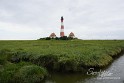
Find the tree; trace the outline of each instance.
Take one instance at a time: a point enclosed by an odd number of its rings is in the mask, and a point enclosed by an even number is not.
[[[46,37],[46,40],[51,40],[51,38],[50,37]]]
[[[68,37],[66,36],[62,36],[64,37],[60,37],[60,40],[68,40]]]

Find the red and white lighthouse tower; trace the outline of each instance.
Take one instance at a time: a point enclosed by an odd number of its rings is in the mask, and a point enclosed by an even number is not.
[[[64,26],[63,21],[64,19],[62,15],[61,20],[61,28],[60,33],[60,37],[63,37],[64,35]]]

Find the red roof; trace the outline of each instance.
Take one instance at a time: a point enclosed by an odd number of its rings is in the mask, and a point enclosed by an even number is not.
[[[72,31],[69,35],[69,37],[73,37],[72,36],[74,37],[75,36],[73,32]]]
[[[55,33],[51,33],[50,37],[56,37]]]

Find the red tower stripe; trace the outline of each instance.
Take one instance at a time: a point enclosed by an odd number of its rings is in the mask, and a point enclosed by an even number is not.
[[[64,26],[61,26],[61,29],[64,29]]]

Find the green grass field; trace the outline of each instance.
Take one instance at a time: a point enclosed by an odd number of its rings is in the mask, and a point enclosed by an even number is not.
[[[85,68],[88,67],[103,67],[108,65],[113,59],[113,57],[118,56],[119,53],[124,50],[124,40],[69,40],[65,41],[59,40],[32,40],[18,41],[14,40],[8,41],[2,41],[1,39],[0,44],[0,65],[1,67],[0,72],[0,76],[4,77],[4,75],[8,75],[7,71],[9,71],[8,69],[10,68],[11,73],[12,73],[10,77],[18,78],[18,77],[22,76],[20,80],[24,79],[23,80],[24,83],[26,77],[24,77],[21,75],[24,75],[19,71],[26,72],[26,69],[24,70],[23,68],[28,68],[24,66],[31,66],[33,69],[32,65],[36,67],[38,70],[38,67],[45,67],[43,68],[39,68],[41,73],[40,75],[45,76],[44,72],[46,72],[44,68],[45,68],[48,70],[59,71],[59,72],[63,71],[70,72],[85,71]],[[34,81],[39,78],[40,77],[36,76],[34,77]],[[22,67],[18,65],[22,64],[23,63]],[[13,73],[15,73],[20,73],[17,75]],[[37,71],[35,70],[31,70],[31,72],[33,71]],[[1,78],[0,81],[4,79],[2,78]],[[13,65],[11,67],[9,65]],[[14,67],[12,69],[11,68],[12,67]],[[14,72],[13,69],[14,68]]]

